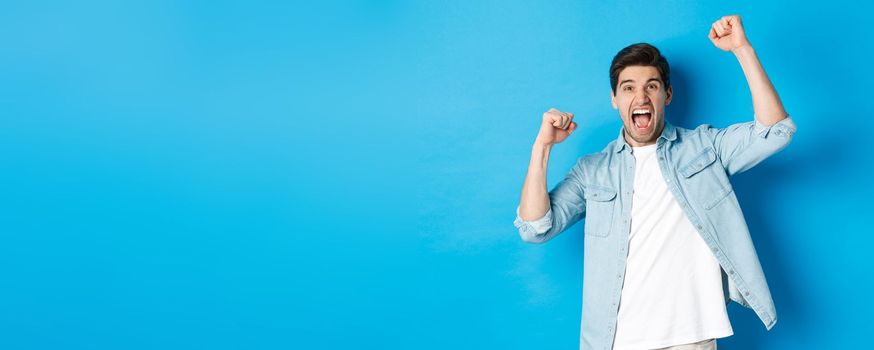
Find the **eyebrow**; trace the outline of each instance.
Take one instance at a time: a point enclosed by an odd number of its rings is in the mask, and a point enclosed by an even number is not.
[[[620,86],[626,83],[630,82],[634,82],[634,80],[632,79],[627,79],[622,81],[621,81],[619,85]],[[660,83],[661,83],[661,79],[657,78],[654,77],[649,79],[645,82],[656,81]]]

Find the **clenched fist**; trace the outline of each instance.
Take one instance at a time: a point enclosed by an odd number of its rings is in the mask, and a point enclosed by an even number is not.
[[[552,108],[543,114],[541,127],[536,141],[545,145],[549,145],[561,143],[563,141],[577,128],[577,124],[571,120],[574,116],[573,113],[567,112],[562,112],[554,108]]]
[[[733,51],[739,48],[750,45],[743,28],[740,17],[736,15],[729,16],[725,16],[714,22],[711,27],[709,34],[710,39],[716,47],[725,51]]]

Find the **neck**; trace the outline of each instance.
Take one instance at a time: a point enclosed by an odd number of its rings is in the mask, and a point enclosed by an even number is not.
[[[654,144],[657,143],[653,140],[654,141],[643,142],[639,142],[629,137],[628,136],[626,132],[624,135],[625,142],[626,141],[630,146],[635,147],[641,147]]]
[[[663,133],[664,129],[664,123],[660,123],[658,131],[654,133],[655,137],[652,140],[643,142],[639,142],[630,137],[629,136],[627,131],[623,129],[623,138],[630,146],[635,147],[641,147],[656,144],[659,136]]]

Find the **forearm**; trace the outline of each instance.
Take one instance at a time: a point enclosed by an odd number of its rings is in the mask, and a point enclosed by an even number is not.
[[[527,174],[523,186],[520,202],[519,215],[523,220],[532,221],[543,217],[549,209],[551,204],[549,198],[546,181],[546,174],[549,156],[552,145],[545,145],[539,142],[535,142],[532,151]]]
[[[786,113],[777,93],[766,74],[754,50],[751,45],[745,45],[732,51],[740,63],[749,86],[752,96],[755,118],[762,124],[770,126],[778,122],[786,117]]]

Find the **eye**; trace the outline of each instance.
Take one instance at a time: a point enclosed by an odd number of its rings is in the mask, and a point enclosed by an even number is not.
[[[648,88],[651,90],[656,90],[658,89],[658,85],[654,84],[650,84],[649,86],[648,84]]]
[[[634,88],[631,86],[627,85],[623,87],[623,91],[630,91]]]

